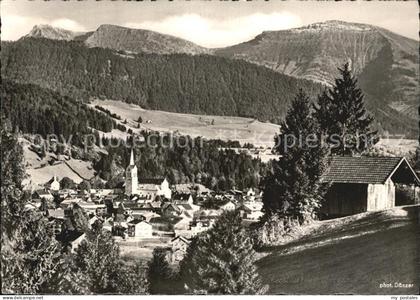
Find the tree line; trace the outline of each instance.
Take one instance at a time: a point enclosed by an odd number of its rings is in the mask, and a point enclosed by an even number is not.
[[[162,55],[139,53],[130,58],[121,57],[114,50],[99,48],[87,48],[80,42],[69,42],[35,38],[25,38],[15,42],[2,44],[2,77],[21,82],[31,82],[54,90],[77,99],[87,99],[93,97],[116,99],[137,104],[145,108],[176,112],[217,115],[224,115],[254,117],[262,121],[270,121],[278,123],[284,115],[285,109],[301,86],[312,93],[320,91],[321,85],[306,80],[293,78],[241,60],[232,60],[225,58],[207,55],[199,55],[193,56],[185,54]]]
[[[236,143],[222,142],[218,140],[208,140],[200,137],[194,138],[187,136],[175,136],[163,133],[143,131],[134,139],[144,141],[139,143],[133,143],[136,145],[133,149],[140,179],[167,177],[172,184],[185,183],[200,183],[214,190],[229,190],[233,188],[244,189],[250,187],[258,187],[261,178],[265,175],[268,166],[260,160],[245,153],[237,153],[231,149],[219,150],[220,145],[236,145]],[[116,140],[102,138],[102,143],[107,151],[108,155],[102,155],[100,159],[94,163],[94,167],[100,177],[115,185],[123,181],[123,171],[129,163],[130,152],[133,144],[131,138],[127,139],[124,143],[119,143],[119,147],[108,146],[118,144]]]
[[[56,92],[31,84],[20,84],[7,80],[3,80],[0,90],[2,102],[2,114],[11,121],[11,125],[24,133],[39,134],[45,138],[49,134],[53,134],[68,139],[72,136],[71,142],[76,145],[81,146],[84,134],[92,133],[92,129],[96,129],[105,132],[110,132],[113,128],[117,128],[117,123],[108,116],[89,107],[85,104],[67,96],[63,96]]]

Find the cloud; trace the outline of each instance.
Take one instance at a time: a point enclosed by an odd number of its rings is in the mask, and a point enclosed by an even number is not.
[[[268,30],[280,30],[300,26],[302,23],[301,18],[288,12],[266,14],[258,13],[226,20],[215,20],[202,17],[197,14],[186,14],[168,17],[159,21],[148,21],[137,23],[126,23],[122,25],[127,27],[153,30],[162,33],[174,35],[191,41],[206,47],[219,47],[231,45],[251,39],[263,31]]]
[[[87,31],[82,25],[70,19],[65,18],[61,18],[59,19],[54,20],[49,24],[52,25],[52,26],[64,29],[78,32],[82,32]]]
[[[42,22],[41,19],[23,17],[18,15],[4,14],[2,17],[1,40],[15,40],[28,33],[37,22]]]
[[[47,24],[64,29],[75,31],[87,31],[84,27],[78,23],[70,19],[55,19],[51,21],[42,18],[30,17],[26,17],[18,15],[10,14],[6,14],[3,16],[2,14],[2,25],[1,40],[16,40],[25,35],[28,34],[35,25]]]

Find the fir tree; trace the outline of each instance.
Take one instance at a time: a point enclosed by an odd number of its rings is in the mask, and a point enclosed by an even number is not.
[[[53,280],[59,273],[61,264],[59,258],[61,248],[50,232],[47,222],[41,212],[25,209],[26,200],[23,195],[22,188],[22,181],[24,177],[23,154],[22,148],[18,142],[17,135],[11,131],[8,121],[2,118],[1,135],[1,167],[2,220],[1,245],[1,288],[3,293],[31,294],[46,293],[57,288]]]
[[[203,294],[261,294],[265,292],[265,288],[262,284],[254,264],[255,254],[251,240],[248,234],[242,224],[242,220],[238,211],[223,213],[211,229],[195,238],[190,245],[184,259],[181,263],[181,278],[188,293]]]
[[[23,162],[23,151],[21,146],[18,142],[16,134],[12,132],[12,127],[9,120],[2,116],[1,121],[1,138],[0,142],[1,148],[1,208],[2,230],[2,241],[4,236],[5,235],[9,237],[21,214],[25,204],[23,196],[21,183],[24,178],[25,174]]]
[[[97,226],[86,234],[86,238],[77,248],[74,260],[73,272],[82,275],[89,291],[94,294],[116,293],[118,287],[116,279],[118,278],[117,273],[119,266],[119,249],[110,232],[103,230],[101,226]]]
[[[320,139],[319,132],[319,127],[316,121],[311,114],[311,108],[310,101],[307,95],[301,89],[296,97],[287,113],[285,120],[281,126],[281,133],[275,137],[275,144],[274,151],[283,156],[277,161],[273,161],[271,173],[264,180],[263,209],[265,213],[265,217],[269,217],[275,214],[286,217],[296,219],[300,222],[311,219],[320,207],[325,188],[320,180],[326,168],[328,151]]]
[[[159,248],[155,248],[153,252],[153,256],[152,260],[148,263],[148,271],[147,273],[149,285],[149,294],[170,294],[170,286],[168,289],[168,284],[171,279],[172,273],[166,258],[165,250]]]
[[[357,84],[357,80],[351,73],[348,62],[340,70],[340,78],[335,79],[335,85],[327,92],[322,93],[318,99],[318,106],[315,107],[315,115],[321,127],[322,133],[327,136],[327,141],[331,146],[331,150],[333,154],[342,155],[353,155],[358,153],[362,153],[369,149],[378,141],[377,132],[372,129],[373,117],[366,112],[363,93]]]

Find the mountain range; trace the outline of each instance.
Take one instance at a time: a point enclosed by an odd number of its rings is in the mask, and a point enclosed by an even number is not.
[[[240,64],[245,72],[257,72],[267,74],[268,70],[296,78],[297,85],[304,79],[329,87],[338,73],[337,68],[349,61],[353,71],[359,79],[359,83],[366,95],[367,108],[375,115],[380,127],[393,133],[416,132],[416,109],[418,105],[419,73],[419,59],[417,42],[379,27],[370,25],[337,21],[327,21],[298,28],[276,31],[266,31],[249,41],[225,48],[209,49],[176,37],[147,30],[126,28],[113,25],[101,25],[95,32],[77,33],[46,26],[36,26],[23,40],[30,38],[39,38],[70,41],[80,44],[87,48],[105,48],[117,51],[118,55],[127,59],[145,57],[146,53],[152,55],[165,55],[159,59],[180,62],[184,60],[205,62],[204,66],[211,61],[220,66],[234,65],[232,61],[246,61],[250,64]],[[182,112],[219,113],[218,109],[210,112],[199,104],[191,104],[194,100],[184,100],[190,105],[180,108]],[[154,102],[149,108],[167,109],[168,105],[159,103],[166,100],[152,100],[150,95],[143,96],[149,100],[129,99],[141,105]],[[214,80],[225,81],[230,79],[210,71],[202,70],[205,77],[214,76]],[[194,76],[188,79],[179,74],[174,74],[180,80],[179,84],[194,85]],[[273,110],[282,117],[290,99],[287,94],[287,101],[282,101],[280,107]],[[177,88],[177,98],[190,98],[197,92],[190,93]],[[277,104],[270,99],[271,103],[264,111],[270,111]],[[255,115],[273,121],[273,115],[267,116],[260,113]],[[235,101],[236,111],[224,112],[239,114],[237,99]],[[244,82],[258,90],[256,83]],[[193,72],[196,65],[192,64],[187,72]],[[157,72],[155,78],[167,75]],[[266,104],[267,99],[255,99],[261,102]],[[188,54],[180,60],[179,54]],[[255,69],[251,64],[264,67]],[[256,111],[252,110],[247,112],[251,116]],[[289,77],[279,77],[280,81]],[[218,55],[225,59],[216,59]],[[248,73],[247,80],[252,81]],[[222,100],[212,100],[220,103]],[[264,87],[270,89],[269,85]],[[13,44],[18,45],[19,41]]]

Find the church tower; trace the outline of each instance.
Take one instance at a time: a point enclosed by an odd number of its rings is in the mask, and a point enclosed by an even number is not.
[[[137,168],[134,161],[134,155],[133,150],[131,150],[130,161],[130,163],[126,170],[125,189],[125,194],[129,196],[133,195],[138,194],[138,179]]]

